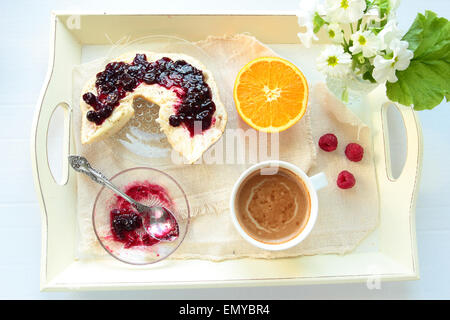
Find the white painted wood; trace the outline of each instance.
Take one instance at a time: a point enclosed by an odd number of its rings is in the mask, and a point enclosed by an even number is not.
[[[141,28],[152,34],[162,29],[181,31],[185,25],[195,24],[196,33],[192,40],[206,38],[209,34],[222,35],[228,31],[227,21],[232,22],[234,32],[247,30],[251,26],[252,34],[259,38],[269,37],[269,42],[277,42],[276,38],[267,34],[265,26],[273,24],[283,35],[296,26],[296,17],[292,15],[179,15],[175,16],[159,15],[87,15],[75,16],[79,21],[74,28],[71,20],[74,14],[55,14],[53,16],[53,40],[48,81],[44,85],[42,95],[36,110],[32,136],[32,163],[36,190],[41,204],[42,228],[41,285],[43,290],[95,289],[110,288],[123,289],[165,287],[209,287],[213,286],[295,284],[365,281],[373,276],[383,280],[409,280],[418,278],[418,265],[416,248],[414,219],[415,198],[421,166],[421,130],[413,111],[409,108],[399,108],[405,123],[408,143],[408,152],[404,170],[398,181],[390,181],[387,177],[385,153],[389,151],[388,144],[385,134],[386,123],[382,116],[387,100],[382,87],[367,100],[374,137],[375,162],[380,193],[380,206],[379,249],[366,253],[355,252],[342,256],[331,255],[302,257],[269,261],[253,259],[243,259],[214,263],[198,260],[174,262],[166,262],[163,269],[160,265],[148,267],[152,272],[141,273],[138,268],[119,265],[110,261],[89,263],[77,260],[74,254],[76,243],[74,223],[76,219],[76,178],[71,170],[66,184],[60,185],[55,182],[49,169],[46,149],[49,121],[56,107],[63,105],[68,108],[66,122],[70,124],[71,81],[69,77],[71,68],[82,61],[82,48],[92,45],[103,45],[104,26],[116,26],[108,30],[108,39],[120,39],[123,34],[122,25],[127,28],[126,32],[139,37]],[[288,43],[277,44],[286,56],[302,65],[313,65],[311,53],[318,52],[318,47],[314,50],[306,50],[287,36],[279,40]],[[306,74],[311,84],[320,79],[321,74]],[[67,124],[62,131],[66,138],[70,130]],[[100,29],[98,34],[85,30]],[[216,29],[204,29],[213,24]],[[63,173],[68,165],[63,161]],[[189,40],[192,34],[186,33]],[[69,155],[68,147],[64,154]]]

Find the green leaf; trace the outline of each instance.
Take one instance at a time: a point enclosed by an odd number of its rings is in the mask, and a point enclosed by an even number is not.
[[[386,82],[387,96],[393,101],[399,102],[404,105],[414,105],[415,110],[431,109],[440,104],[445,97],[448,102],[450,91],[450,24],[446,18],[439,18],[436,14],[430,11],[426,11],[424,15],[418,14],[415,20],[403,39],[409,42],[409,49],[414,52],[414,56],[406,70],[395,72],[399,80],[394,83]]]
[[[378,33],[380,33],[383,28],[381,27],[374,27],[369,29],[376,35],[378,35]]]
[[[384,53],[383,57],[388,60],[392,59],[394,57],[394,53],[393,52],[389,52],[385,54]]]
[[[326,21],[316,12],[314,17],[313,20],[313,32],[316,33],[317,33],[324,24],[326,24]]]
[[[421,14],[418,14],[409,31],[404,36],[402,40],[408,41],[410,50],[414,51],[414,59],[420,59],[425,58],[430,59],[441,58],[446,58],[450,57],[450,53],[448,50],[450,42],[450,26],[448,20],[444,18],[438,18],[434,12],[430,11],[426,11],[425,16]]]
[[[448,80],[450,76],[449,64],[443,61],[436,61],[432,63],[424,63],[420,61],[412,61],[408,70],[397,72],[398,81],[394,83],[387,82],[387,95],[391,101],[396,101],[406,106],[413,105],[415,110],[431,109],[438,105],[449,92]]]
[[[371,82],[372,83],[376,83],[376,81],[373,77],[372,75],[374,67],[373,66],[369,66],[367,71],[363,74],[362,78],[365,80],[367,80]]]

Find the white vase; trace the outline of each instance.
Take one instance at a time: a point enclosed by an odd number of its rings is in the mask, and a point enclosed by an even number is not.
[[[368,112],[365,100],[368,94],[376,88],[378,87],[379,83],[371,83],[370,81],[364,80],[359,76],[358,76],[353,73],[344,78],[337,78],[327,77],[326,82],[328,89],[350,109],[363,121],[366,123]]]

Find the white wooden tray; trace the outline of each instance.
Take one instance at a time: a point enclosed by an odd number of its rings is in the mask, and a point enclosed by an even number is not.
[[[153,34],[174,35],[192,41],[202,40],[208,36],[248,32],[300,66],[310,82],[321,80],[321,76],[315,71],[313,60],[319,48],[307,50],[300,45],[296,35],[298,31],[297,19],[291,12],[263,13],[242,12],[201,14],[197,13],[175,13],[85,14],[60,12],[51,14],[52,30],[48,74],[37,105],[32,131],[31,153],[35,186],[41,208],[42,232],[41,273],[41,290],[133,289],[144,288],[201,287],[226,286],[283,285],[365,281],[373,279],[386,280],[407,280],[418,279],[418,263],[415,230],[415,205],[422,160],[422,138],[420,125],[414,111],[408,107],[396,105],[403,119],[407,142],[405,163],[400,177],[394,180],[391,174],[386,115],[388,101],[382,87],[368,95],[365,117],[373,132],[375,161],[380,200],[380,225],[354,252],[344,255],[321,255],[271,260],[243,259],[220,262],[211,262],[198,260],[176,261],[164,261],[153,266],[141,267],[130,266],[111,259],[96,261],[76,260],[76,179],[74,171],[68,171],[67,154],[75,152],[71,126],[72,108],[79,107],[70,105],[72,93],[71,75],[73,66],[83,61],[83,54],[89,46],[106,46],[128,36],[133,40]],[[64,145],[62,159],[63,183],[57,183],[51,174],[47,149],[49,123],[57,106],[65,110],[63,137]]]

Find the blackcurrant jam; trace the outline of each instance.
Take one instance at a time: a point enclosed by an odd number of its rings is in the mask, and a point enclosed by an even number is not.
[[[142,217],[130,203],[120,196],[115,196],[116,200],[110,212],[110,229],[113,239],[124,244],[124,248],[129,248],[137,246],[151,246],[160,242],[152,237],[143,230],[143,221]],[[144,203],[151,200],[156,200],[164,206],[172,210],[173,206],[173,201],[169,196],[167,190],[162,186],[148,182],[136,181],[125,187],[125,193],[134,200]],[[179,231],[178,226],[170,231],[166,234],[179,237]]]
[[[97,74],[95,83],[98,95],[88,92],[83,95],[83,100],[94,109],[87,112],[86,117],[90,121],[100,125],[111,115],[115,107],[119,105],[122,98],[141,84],[158,84],[168,89],[176,87],[182,90],[175,90],[181,101],[177,108],[176,113],[169,118],[169,124],[174,127],[184,125],[189,131],[191,136],[210,128],[216,107],[212,99],[212,92],[205,80],[202,71],[183,60],[172,61],[168,56],[153,62],[148,62],[145,54],[137,54],[131,64],[120,62],[112,62],[105,66],[105,70]]]

